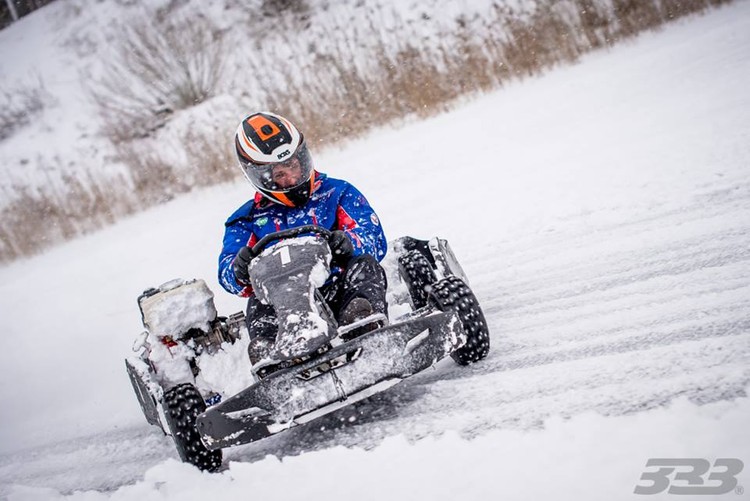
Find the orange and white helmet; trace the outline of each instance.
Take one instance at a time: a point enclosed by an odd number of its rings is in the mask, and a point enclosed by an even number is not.
[[[268,112],[259,112],[248,116],[239,124],[235,136],[235,146],[240,166],[245,176],[261,194],[274,202],[292,207],[300,207],[306,204],[313,190],[314,182],[314,171],[313,164],[302,133],[288,120],[278,115]]]

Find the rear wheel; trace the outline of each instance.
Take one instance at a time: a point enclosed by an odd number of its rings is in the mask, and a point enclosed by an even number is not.
[[[417,250],[412,250],[407,253],[399,257],[399,269],[402,277],[407,285],[414,309],[418,309],[427,305],[428,301],[428,292],[431,285],[435,283],[437,279],[434,269],[426,256]]]
[[[212,451],[208,450],[202,442],[195,425],[197,416],[206,410],[205,402],[196,388],[190,382],[176,386],[165,392],[163,400],[166,420],[176,446],[180,458],[185,462],[192,464],[202,470],[213,472],[220,468],[222,461],[222,453],[221,449]]]
[[[462,280],[454,276],[450,276],[434,284],[429,293],[429,300],[442,311],[456,310],[467,337],[466,344],[452,353],[451,357],[460,365],[467,365],[481,360],[488,355],[490,344],[489,333],[485,317],[473,292]]]

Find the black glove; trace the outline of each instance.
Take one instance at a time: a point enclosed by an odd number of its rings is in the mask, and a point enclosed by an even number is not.
[[[333,254],[332,261],[336,264],[345,265],[352,256],[354,251],[352,242],[351,241],[344,231],[336,230],[331,232],[329,239],[329,245]]]
[[[234,259],[232,264],[234,273],[236,280],[239,285],[250,285],[250,281],[248,268],[251,260],[255,257],[250,247],[246,246],[240,249],[240,250]]]

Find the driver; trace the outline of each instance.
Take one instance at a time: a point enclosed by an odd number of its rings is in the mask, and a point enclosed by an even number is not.
[[[378,217],[365,198],[355,187],[345,181],[331,178],[315,170],[304,136],[288,119],[269,112],[260,112],[247,116],[238,126],[235,136],[235,148],[241,169],[257,192],[254,198],[248,201],[226,220],[222,251],[219,257],[218,277],[220,283],[228,292],[248,298],[247,322],[251,340],[249,354],[253,364],[262,359],[275,340],[277,324],[273,307],[260,303],[253,293],[248,274],[248,266],[253,256],[251,249],[256,242],[267,234],[304,225],[314,224],[333,231],[329,243],[332,253],[332,274],[321,291],[340,325],[347,325],[375,313],[387,314],[385,273],[379,262],[387,252],[386,240]],[[378,326],[374,324],[353,333],[359,334]]]

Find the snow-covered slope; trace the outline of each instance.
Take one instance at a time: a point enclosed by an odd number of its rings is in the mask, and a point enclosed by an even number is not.
[[[739,2],[700,18],[688,20],[542,78],[515,85],[434,119],[372,134],[367,139],[317,157],[318,168],[360,186],[378,211],[388,235],[443,236],[450,240],[486,312],[494,346],[487,361],[462,369],[448,361],[354,408],[260,443],[227,451],[229,469],[220,475],[204,475],[176,462],[170,442],[144,423],[121,363],[140,327],[135,298],[146,287],[174,277],[205,277],[217,294],[220,313],[241,310],[243,302],[222,293],[214,278],[223,220],[250,192],[244,184],[222,186],[196,193],[34,258],[0,269],[0,309],[3,313],[3,348],[0,352],[0,448],[0,494],[16,499],[54,499],[75,490],[104,489],[109,492],[72,495],[79,499],[298,498],[357,492],[357,498],[505,498],[622,499],[630,497],[649,457],[734,457],[750,462],[748,385],[750,381],[750,123],[750,2]],[[749,484],[747,471],[738,476],[740,486]]]
[[[97,1],[69,0],[49,4],[0,32],[0,196],[0,263],[27,256],[198,188],[232,179],[232,151],[224,142],[246,109],[274,109],[302,122],[317,146],[346,141],[375,126],[414,116],[424,117],[454,104],[455,99],[502,86],[521,75],[531,75],[560,62],[569,63],[594,48],[609,46],[641,30],[657,27],[690,12],[705,10],[732,0],[643,1],[579,0],[432,0],[311,2],[306,0]],[[36,224],[40,214],[47,224]]]

